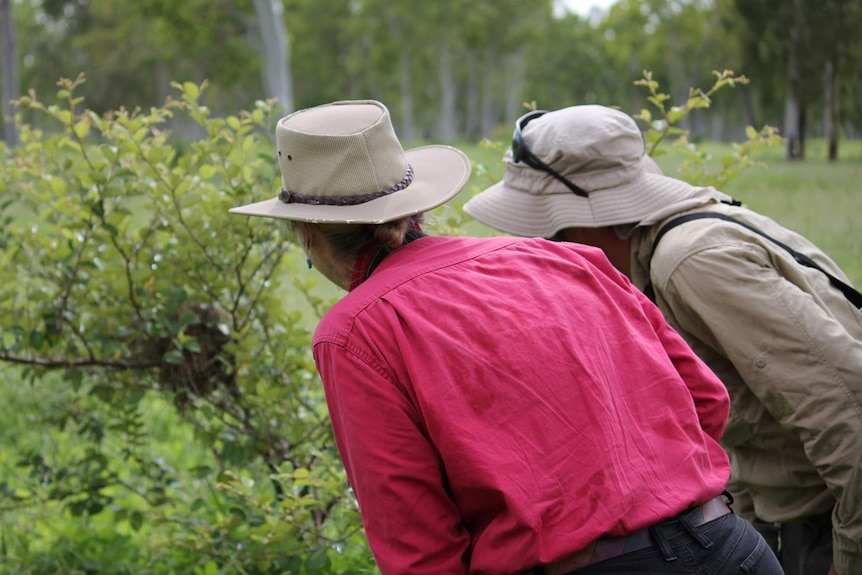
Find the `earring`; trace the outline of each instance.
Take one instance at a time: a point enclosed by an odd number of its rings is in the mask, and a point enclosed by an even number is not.
[[[306,261],[308,269],[312,269],[313,265],[310,257],[311,243],[311,238],[305,234],[301,234],[299,237],[303,250],[306,255]]]

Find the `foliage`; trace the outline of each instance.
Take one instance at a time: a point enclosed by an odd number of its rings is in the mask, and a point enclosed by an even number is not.
[[[561,3],[506,0],[418,2],[411,0],[280,0],[288,38],[296,106],[304,107],[344,98],[377,98],[389,106],[400,135],[408,141],[493,138],[496,127],[516,115],[518,103],[531,97],[550,109],[581,103],[601,103],[633,110],[643,98],[628,80],[646,69],[678,100],[685,99],[688,87],[709,81],[704,70],[743,69],[758,80],[727,98],[713,101],[707,124],[701,110],[693,111],[686,126],[694,138],[738,140],[745,124],[779,123],[784,117],[791,5],[802,5],[799,53],[805,56],[801,72],[812,136],[817,133],[824,103],[822,73],[828,61],[841,76],[842,127],[850,134],[860,132],[858,105],[860,43],[852,41],[862,15],[860,0],[742,0],[629,0],[615,2],[606,13],[589,18],[554,11]],[[89,81],[79,88],[91,109],[101,113],[121,106],[159,106],[170,92],[170,78],[209,79],[208,106],[221,115],[249,106],[262,97],[261,37],[251,0],[42,0],[14,3],[22,86],[50,94],[54,78],[84,69]],[[189,139],[195,136],[174,125],[175,134]]]
[[[724,87],[731,87],[749,82],[745,76],[735,76],[731,69],[720,72],[714,70],[715,82],[705,93],[701,88],[691,88],[686,101],[680,105],[670,106],[671,95],[659,91],[659,83],[654,80],[650,71],[644,71],[644,78],[635,82],[636,85],[645,87],[649,93],[647,100],[658,111],[656,116],[646,107],[634,116],[648,124],[644,136],[649,156],[658,156],[667,152],[658,149],[661,142],[670,137],[675,137],[675,144],[685,151],[687,160],[681,165],[682,178],[695,185],[712,186],[721,189],[743,170],[758,164],[753,158],[753,153],[766,147],[778,144],[782,141],[776,128],[767,125],[758,130],[751,126],[746,127],[746,141],[732,144],[732,153],[721,157],[719,166],[710,173],[706,163],[713,158],[688,139],[688,130],[679,127],[680,123],[695,110],[709,108],[714,94]]]
[[[862,21],[862,3],[858,0],[797,0],[790,2],[779,0],[733,0],[732,9],[741,21],[739,41],[743,52],[743,65],[765,78],[777,74],[779,81],[790,81],[797,84],[791,87],[802,100],[816,100],[819,96],[820,84],[809,80],[822,74],[825,64],[830,61],[851,75],[857,74],[862,51],[855,33]],[[782,78],[790,58],[795,59],[800,73],[796,78]],[[764,98],[783,95],[783,89],[773,94],[763,93]],[[729,5],[725,10],[732,11]]]
[[[235,109],[254,101],[252,94],[260,94],[260,63],[249,37],[255,22],[249,0],[185,0],[178,2],[167,0],[41,0],[16,4],[16,23],[22,31],[18,42],[23,61],[21,72],[22,85],[48,93],[56,78],[81,69],[87,73],[88,82],[77,90],[86,97],[89,108],[100,113],[123,105],[129,107],[159,105],[171,93],[170,78],[212,79],[208,96],[212,104]],[[237,87],[255,86],[241,98],[236,96]]]
[[[559,19],[549,19],[543,40],[531,43],[530,61],[542,62],[542,66],[532,65],[526,68],[526,90],[530,97],[548,106],[603,103],[610,104],[621,102],[629,85],[624,79],[626,75],[620,73],[617,56],[613,51],[615,43],[606,39],[601,30],[574,15],[568,15]],[[557,70],[555,74],[549,74],[547,70]]]
[[[114,111],[101,115],[81,107],[81,78],[61,81],[57,97],[64,105],[45,105],[32,92],[16,104],[57,125],[49,131],[21,123],[21,147],[3,152],[0,272],[0,360],[20,368],[20,380],[47,397],[61,397],[34,422],[48,433],[69,434],[74,439],[51,450],[37,444],[21,444],[17,462],[5,461],[0,506],[7,511],[61,505],[67,514],[97,525],[108,521],[130,533],[149,529],[157,536],[158,547],[124,559],[135,572],[198,569],[202,572],[344,572],[344,548],[350,548],[351,568],[372,562],[360,536],[357,511],[336,456],[320,387],[310,354],[307,320],[299,308],[282,305],[284,269],[295,256],[291,239],[277,222],[228,215],[229,207],[270,196],[275,177],[272,159],[272,102],[257,102],[253,110],[218,119],[201,102],[208,85],[174,84],[177,95],[158,108]],[[152,419],[166,410],[173,414],[172,424],[189,430],[187,448],[172,454],[157,453]],[[192,142],[176,146],[164,124],[175,117],[191,123],[204,135]],[[27,534],[4,532],[4,553],[11,557],[30,554]],[[58,568],[84,570],[97,549],[83,545]],[[311,296],[309,283],[295,282],[313,312],[324,304]]]
[[[701,110],[694,110],[686,124],[693,138],[738,140],[746,124],[779,123],[784,117],[785,95],[792,84],[804,99],[800,114],[808,118],[807,133],[816,135],[823,129],[824,107],[829,100],[820,79],[826,65],[839,75],[833,88],[842,109],[835,122],[850,136],[859,132],[859,115],[853,102],[857,100],[860,50],[852,38],[862,13],[860,0],[802,0],[790,3],[773,0],[629,0],[616,2],[606,13],[588,18],[558,13],[553,2],[467,2],[463,0],[418,4],[409,0],[281,0],[292,57],[291,73],[298,108],[342,98],[377,98],[387,103],[404,140],[492,137],[496,125],[516,114],[518,101],[530,96],[552,108],[597,101],[631,110],[641,98],[626,79],[648,68],[675,98],[683,100],[689,86],[707,81],[699,72],[710,69],[744,69],[759,80],[728,99],[715,100],[707,123]],[[120,104],[149,106],[164,101],[170,78],[210,79],[209,104],[223,114],[261,98],[261,38],[249,0],[189,0],[180,3],[161,0],[41,0],[15,3],[23,84],[45,90],[52,79],[71,70],[86,69],[89,80],[84,92],[92,109],[102,112]],[[791,83],[787,63],[792,43],[789,24],[800,24],[795,53],[801,54],[799,78]]]

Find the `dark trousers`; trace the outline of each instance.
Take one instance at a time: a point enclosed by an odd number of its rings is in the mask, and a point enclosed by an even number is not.
[[[786,575],[827,575],[833,559],[833,550],[831,512],[808,518],[809,519],[780,524],[770,523],[755,519],[752,523],[766,540],[777,555]]]
[[[780,541],[779,555],[780,561],[787,575],[827,575],[833,560],[833,548],[831,514],[825,517],[814,518],[809,521],[785,523],[780,526]]]
[[[568,575],[653,574],[679,574],[708,573],[714,575],[784,575],[783,571],[776,557],[764,539],[749,522],[731,513],[695,528],[691,531],[679,521],[670,521],[651,528],[654,546],[628,553],[573,571]]]

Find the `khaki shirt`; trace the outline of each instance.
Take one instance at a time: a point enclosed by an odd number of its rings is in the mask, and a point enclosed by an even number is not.
[[[731,490],[752,501],[757,518],[769,522],[786,522],[832,511],[835,567],[840,575],[862,574],[862,312],[847,301],[822,272],[798,264],[785,250],[740,225],[716,219],[695,220],[672,229],[661,239],[650,264],[649,257],[655,236],[667,220],[638,230],[633,237],[632,281],[642,290],[651,279],[657,304],[668,321],[726,384],[731,400],[730,420],[722,442],[732,459]],[[692,211],[720,211],[756,227],[810,257],[840,280],[850,282],[836,264],[806,239],[749,210],[725,205],[713,205]]]

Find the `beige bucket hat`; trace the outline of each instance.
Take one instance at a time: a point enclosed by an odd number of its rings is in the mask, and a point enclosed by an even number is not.
[[[438,145],[420,147],[404,151],[394,132],[388,109],[381,103],[373,100],[335,102],[298,111],[281,119],[276,126],[276,148],[283,185],[277,197],[231,209],[232,214],[322,223],[381,223],[424,212],[443,204],[457,194],[467,182],[471,172],[471,162],[464,153],[450,146]]]
[[[545,170],[532,167],[524,161],[515,162],[511,147],[504,156],[505,171],[503,180],[470,199],[464,206],[465,212],[487,226],[511,234],[530,237],[551,237],[563,229],[573,227],[601,227],[622,224],[651,225],[675,213],[696,207],[712,201],[731,200],[729,196],[709,187],[697,187],[680,180],[664,176],[653,160],[645,154],[644,138],[633,118],[619,110],[597,105],[582,105],[521,117],[516,128],[516,139],[522,147],[525,143],[534,157],[575,186],[568,186]],[[573,187],[582,189],[588,197],[573,193]]]

